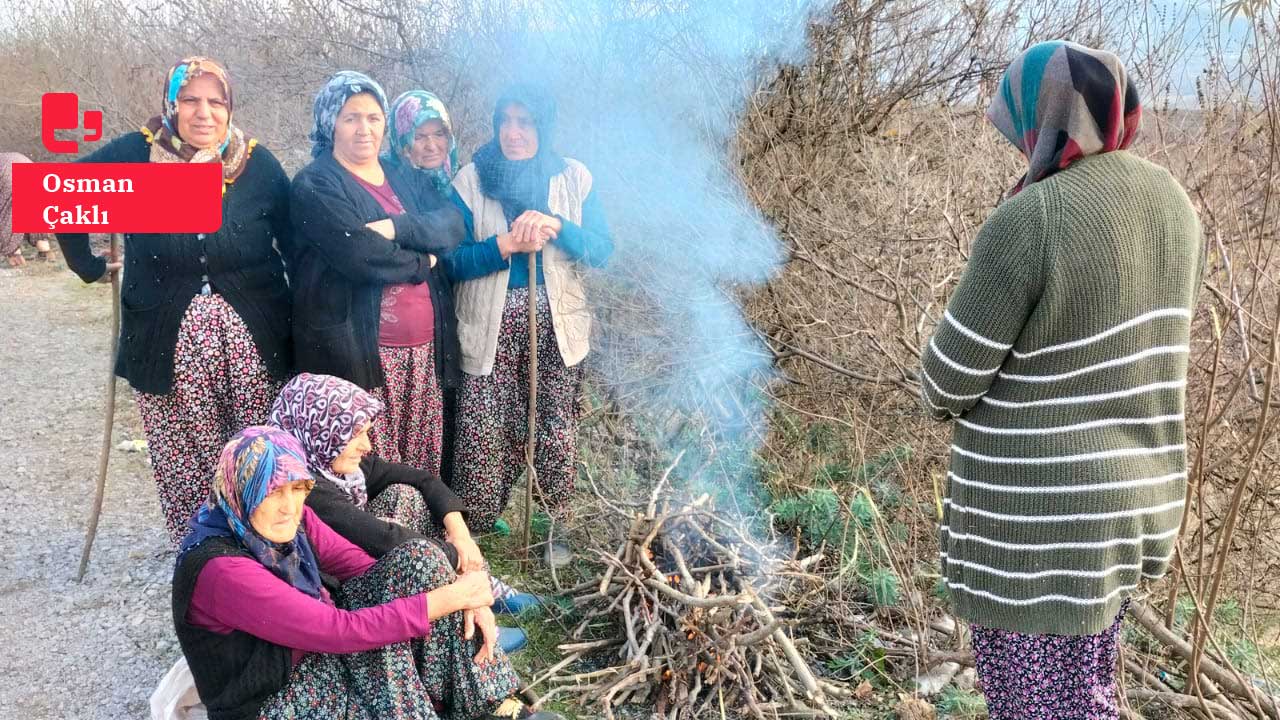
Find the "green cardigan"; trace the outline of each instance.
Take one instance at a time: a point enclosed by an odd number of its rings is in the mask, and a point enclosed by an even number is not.
[[[922,358],[923,397],[936,417],[956,419],[941,530],[942,572],[958,614],[979,625],[1032,634],[1095,635],[1111,625],[1126,595],[1145,578],[1160,578],[1171,560],[1186,488],[1185,397],[1190,321],[1201,275],[1200,226],[1188,197],[1168,171],[1123,151],[1085,158],[1001,203],[981,229],[967,267]]]

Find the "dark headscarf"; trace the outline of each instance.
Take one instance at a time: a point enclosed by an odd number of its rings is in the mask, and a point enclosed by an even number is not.
[[[334,74],[317,94],[313,106],[313,127],[309,135],[312,145],[311,154],[314,159],[332,150],[336,119],[341,109],[350,98],[361,93],[371,93],[381,107],[385,116],[388,112],[388,105],[386,95],[382,87],[370,77],[360,72],[344,70]]]
[[[518,84],[507,88],[497,101],[493,115],[493,138],[475,152],[473,159],[477,170],[481,191],[487,196],[499,201],[508,224],[528,209],[550,214],[548,199],[550,179],[566,167],[564,159],[552,150],[556,120],[556,105],[554,99],[542,88],[527,84]],[[533,159],[510,161],[502,153],[499,137],[503,111],[512,104],[522,105],[531,113],[538,136],[538,149]]]
[[[986,114],[996,128],[1028,158],[1028,172],[1012,190],[1012,194],[1067,167],[1079,158],[1126,148],[1132,143],[1140,124],[1141,108],[1137,90],[1119,58],[1111,53],[1064,41],[1049,41],[1032,46],[1012,61]]]
[[[188,523],[192,531],[181,543],[178,556],[180,562],[185,553],[212,537],[232,538],[276,576],[300,591],[318,599],[321,595],[321,576],[313,550],[301,526],[291,542],[276,543],[263,538],[252,526],[250,517],[268,494],[280,487],[301,479],[312,479],[306,465],[305,451],[291,434],[273,426],[252,426],[236,434],[225,446],[220,456],[208,500]]]

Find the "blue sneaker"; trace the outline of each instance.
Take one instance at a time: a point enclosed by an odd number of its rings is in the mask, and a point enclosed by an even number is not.
[[[491,586],[494,597],[492,609],[495,614],[519,615],[526,610],[542,603],[542,599],[535,595],[518,591],[496,577],[491,576]]]
[[[495,614],[518,615],[533,607],[541,604],[542,600],[537,596],[528,593],[516,592],[510,596],[500,599],[495,599],[492,609]]]
[[[526,633],[520,628],[515,628],[499,627],[497,640],[499,646],[506,654],[510,655],[518,652],[524,649],[528,644],[528,638]]]

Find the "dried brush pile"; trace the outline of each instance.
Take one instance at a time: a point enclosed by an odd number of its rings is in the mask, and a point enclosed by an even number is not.
[[[568,692],[612,718],[616,707],[630,702],[650,706],[657,715],[671,720],[715,715],[761,718],[838,716],[834,706],[853,695],[843,683],[826,679],[813,669],[810,647],[823,641],[805,630],[821,628],[823,577],[810,571],[823,559],[818,555],[798,559],[767,531],[718,515],[707,495],[682,503],[664,494],[669,468],[644,507],[611,506],[618,522],[628,528],[615,552],[599,552],[606,569],[602,576],[568,591],[581,618],[571,636],[576,641],[604,630],[610,637],[560,645],[565,658],[532,684],[548,681],[552,687],[539,701]],[[606,666],[586,672],[564,672],[588,657]]]

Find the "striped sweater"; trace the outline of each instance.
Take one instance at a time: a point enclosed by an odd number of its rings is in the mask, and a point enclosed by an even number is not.
[[[941,531],[943,577],[959,615],[981,625],[1024,633],[1077,635],[1099,633],[1113,621],[1125,596],[1144,579],[1162,576],[1171,558],[1183,508],[1186,482],[1185,397],[1190,321],[1200,278],[1200,227],[1187,195],[1166,170],[1122,151],[1085,158],[1003,202],[982,227],[963,276],[923,354],[921,375],[924,399],[936,417],[955,419]]]

